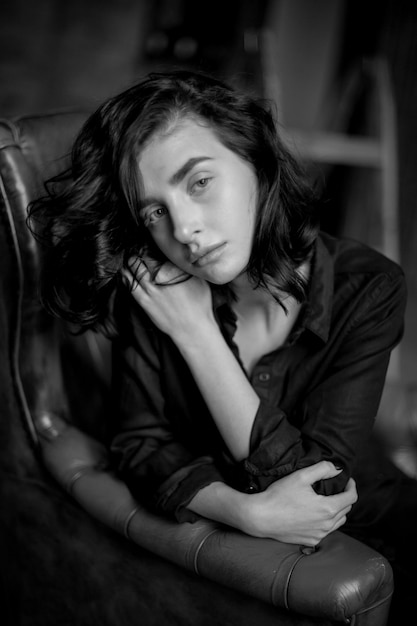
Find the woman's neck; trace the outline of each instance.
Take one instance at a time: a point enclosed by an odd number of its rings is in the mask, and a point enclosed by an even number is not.
[[[302,305],[293,297],[285,293],[277,294],[285,308],[279,305],[273,295],[265,288],[255,288],[247,275],[243,275],[234,281],[231,286],[236,296],[236,300],[232,306],[237,318],[237,327],[234,339],[239,349],[240,357],[246,371],[250,375],[259,359],[264,355],[284,345],[297,319]],[[306,263],[300,270],[307,279],[309,267]]]
[[[287,293],[282,291],[280,292],[275,289],[270,290],[265,287],[260,287],[255,285],[246,272],[236,278],[230,285],[236,297],[236,304],[233,308],[238,312],[259,310],[259,312],[264,311],[266,315],[270,315],[271,311],[276,311],[277,301],[278,299],[285,307],[293,302],[294,298]],[[300,266],[298,270],[299,274],[307,280],[310,273],[310,262],[307,262]],[[274,297],[273,293],[277,296]]]

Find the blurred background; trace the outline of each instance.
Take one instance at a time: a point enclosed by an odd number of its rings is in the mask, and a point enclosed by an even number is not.
[[[417,3],[413,0],[245,0],[17,0],[2,0],[0,7],[0,117],[12,117],[64,109],[93,109],[104,99],[128,87],[147,72],[176,66],[206,70],[274,103],[282,129],[321,186],[325,197],[324,227],[332,232],[353,236],[377,247],[404,267],[409,288],[405,339],[393,359],[389,376],[417,384],[417,209]]]

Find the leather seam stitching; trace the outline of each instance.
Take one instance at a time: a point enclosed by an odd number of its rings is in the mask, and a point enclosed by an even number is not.
[[[289,596],[289,588],[291,579],[296,566],[299,562],[302,559],[307,555],[301,554],[300,554],[293,564],[287,576],[284,592],[284,605],[287,610],[290,610],[288,598]],[[273,599],[274,598],[271,598],[272,604],[274,604]]]
[[[207,539],[215,533],[218,532],[218,529],[214,529],[206,535],[200,542],[196,549],[194,556],[193,563],[194,572],[198,575],[200,575],[200,573],[198,567],[198,558],[201,550],[205,543]]]

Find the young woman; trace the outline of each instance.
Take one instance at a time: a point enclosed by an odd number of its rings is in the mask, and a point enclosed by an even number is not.
[[[136,496],[179,520],[193,520],[198,514],[229,524],[252,535],[311,545],[347,522],[344,528],[370,541],[377,539],[395,507],[398,484],[406,479],[391,464],[381,461],[368,442],[379,403],[391,351],[401,338],[405,300],[404,275],[398,266],[360,243],[335,239],[319,231],[318,204],[300,167],[280,139],[268,107],[210,77],[183,71],[154,75],[104,104],[88,119],[73,149],[72,181],[33,207],[33,218],[41,220],[44,238],[50,243],[45,265],[43,297],[50,310],[84,328],[105,327],[114,338],[114,382],[117,399],[117,426],[112,445],[116,465]]]

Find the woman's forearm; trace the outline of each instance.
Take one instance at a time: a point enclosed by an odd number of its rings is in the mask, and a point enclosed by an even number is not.
[[[263,492],[252,494],[242,493],[221,482],[214,482],[201,489],[188,504],[187,508],[202,516],[227,525],[253,536],[273,539],[289,543],[316,545],[328,534],[341,527],[357,498],[355,482],[350,479],[344,492],[331,496],[322,496],[315,493],[313,486],[316,482],[336,475],[340,472],[329,462],[323,461],[312,466],[299,470],[273,483]]]
[[[248,456],[251,430],[260,402],[259,398],[220,332],[215,323],[210,325],[206,325],[197,336],[177,344],[189,367],[222,436],[235,460],[240,461]]]
[[[193,277],[188,280],[170,286],[165,283],[178,277],[179,269],[167,262],[158,272],[158,279],[163,287],[153,281],[146,270],[137,281],[128,271],[127,278],[133,282],[132,294],[158,328],[169,335],[183,355],[205,400],[215,422],[233,457],[239,461],[248,456],[251,430],[259,404],[259,399],[226,342],[214,318],[210,288],[205,281]]]
[[[197,514],[217,522],[219,522],[240,530],[244,530],[245,522],[245,502],[249,495],[240,492],[234,489],[222,482],[214,482],[200,490],[193,498],[188,505],[187,508]]]

